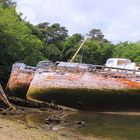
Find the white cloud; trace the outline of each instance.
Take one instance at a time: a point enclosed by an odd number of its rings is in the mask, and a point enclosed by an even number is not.
[[[21,11],[27,18],[31,23],[36,24],[43,22],[57,23],[55,22],[57,22],[64,26],[68,28],[70,34],[77,33],[86,33],[90,31],[90,30],[94,28],[98,28],[102,30],[105,35],[106,38],[111,41],[116,42],[128,40],[129,41],[135,41],[140,40],[140,6],[140,1],[138,0],[129,1],[127,0],[73,0],[16,0],[17,2],[17,11]]]

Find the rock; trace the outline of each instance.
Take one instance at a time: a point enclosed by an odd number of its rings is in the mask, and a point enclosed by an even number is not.
[[[75,124],[76,122],[76,127],[81,127],[85,126],[86,122],[82,121],[76,121]]]
[[[46,120],[46,124],[50,125],[51,124],[60,124],[61,120],[61,119],[55,116],[49,116]]]

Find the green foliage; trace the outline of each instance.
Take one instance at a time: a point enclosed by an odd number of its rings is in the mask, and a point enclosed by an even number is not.
[[[127,42],[122,42],[116,45],[115,50],[113,55],[114,57],[118,57],[127,58],[134,62],[137,62],[135,63],[140,64],[140,43],[139,42],[133,43],[130,42],[130,43],[126,41]]]
[[[68,36],[68,31],[64,26],[60,26],[60,24],[56,23],[55,23],[51,25],[50,26],[48,22],[44,22],[46,23],[41,23],[37,26],[38,30],[41,34],[38,36],[38,33],[37,36],[40,37],[41,37],[43,42],[44,42],[44,48],[43,52],[44,56],[48,58],[49,60],[53,61],[57,61],[57,59],[60,59],[62,55],[63,47],[63,43],[66,39]]]
[[[101,45],[101,42],[97,40],[88,40],[85,44],[83,48],[83,53],[84,53],[83,57],[83,61],[84,63],[99,64],[105,64],[106,60],[111,57],[112,57],[113,52],[114,48],[114,46],[112,44],[108,43],[102,43]]]
[[[86,63],[95,64],[105,64],[106,60],[111,57],[112,57],[113,52],[114,48],[114,44],[113,46],[109,41],[105,39],[103,33],[102,34],[101,30],[97,29],[92,29],[89,33],[90,38],[89,38],[83,46],[79,54],[76,58],[75,61]],[[76,49],[81,45],[79,43],[77,48],[76,46]],[[76,50],[74,51],[76,52]]]
[[[16,62],[17,61],[21,61],[31,65],[37,64],[36,63],[44,58],[41,52],[43,44],[40,39],[36,36],[32,34],[32,30],[27,26],[26,22],[24,22],[16,12],[14,6],[6,7],[2,7],[4,6],[0,3],[0,47],[0,82],[2,81],[6,81],[10,72],[10,71],[12,64]]]
[[[90,35],[91,39],[98,40],[102,40],[104,36],[101,31],[100,29],[93,29],[89,32],[89,37]]]
[[[110,42],[103,38],[104,35],[100,32],[98,31],[100,30],[95,30],[99,32],[98,33],[98,37],[100,37],[102,36],[102,38],[92,38],[97,35],[93,35],[93,32],[92,33],[92,36],[91,34],[91,32],[89,34],[89,35],[93,37],[89,38],[83,46],[79,53],[76,57],[74,61],[77,62],[89,63],[94,64],[105,64],[106,60],[111,57],[113,53],[114,47]],[[63,44],[63,47],[64,49],[62,53],[64,55],[62,59],[64,61],[69,61],[75,53],[79,47],[81,43],[83,38],[81,34],[75,34],[70,37],[69,36]],[[91,31],[95,31],[94,29]],[[97,32],[94,32],[96,34]],[[99,35],[100,33],[101,35]]]
[[[37,26],[38,28],[42,33],[44,38],[45,44],[49,45],[47,44],[58,43],[64,41],[67,36],[68,32],[68,31],[64,26],[60,26],[60,25],[59,23],[55,23],[51,25],[50,26],[48,22],[44,22],[46,23],[41,23]]]
[[[83,38],[81,34],[73,34],[72,36],[68,37],[62,45],[63,45],[63,49],[62,53],[63,55],[60,59],[63,61],[69,61],[72,57],[80,45],[81,41]]]

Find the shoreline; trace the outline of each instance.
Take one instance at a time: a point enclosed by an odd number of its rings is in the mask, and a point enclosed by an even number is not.
[[[18,117],[25,117],[23,116],[35,112],[34,117],[36,120],[35,114],[37,115],[40,113],[45,112],[45,114],[48,114],[50,113],[46,111],[42,111],[39,109],[29,108],[17,107],[17,110],[13,112],[12,110],[10,113],[10,111],[6,114],[0,114],[0,136],[1,140],[41,140],[86,140],[109,140],[107,139],[99,138],[92,136],[83,136],[82,134],[73,132],[66,128],[64,129],[60,129],[56,131],[47,126],[44,128],[35,124],[38,124],[35,122],[28,122],[23,119],[18,119]],[[61,112],[54,111],[51,113],[58,114]],[[67,116],[68,115],[67,113],[69,112],[63,112],[62,114]],[[38,121],[37,119],[36,121]],[[29,116],[30,118],[30,115]]]
[[[52,129],[48,129],[48,127],[43,128],[37,125],[36,125],[38,121],[35,116],[41,113],[45,112],[45,114],[49,114],[49,112],[45,111],[41,111],[40,109],[26,108],[19,107],[16,112],[10,112],[6,115],[0,114],[0,136],[1,140],[43,140],[86,140],[113,140],[109,138],[104,138],[92,136],[85,136],[80,133],[76,132],[76,133],[66,128],[63,128],[56,131]],[[140,112],[134,112],[130,111],[124,112],[126,111],[121,112],[121,111],[119,112],[96,112],[94,113],[113,115],[119,115],[136,116],[140,116]],[[51,113],[58,114],[60,116],[64,115],[64,119],[70,112],[59,112],[55,111]],[[27,117],[25,118],[28,119],[31,121],[27,123],[24,119],[24,121],[16,118],[21,117],[25,117],[24,115],[26,115],[29,114],[28,118]],[[36,122],[32,122],[32,119],[33,118],[34,118]],[[35,113],[31,116],[30,116],[29,112],[30,113]]]
[[[119,115],[132,116],[140,116],[140,110],[139,112],[129,111],[121,111],[115,112],[111,111],[107,112],[109,111],[105,112],[99,112],[102,114],[106,114],[115,115]]]
[[[2,118],[0,116],[0,136],[1,140],[33,140],[86,140],[110,140],[108,139],[97,138],[91,137],[86,137],[79,134],[74,134],[73,132],[65,131],[67,130],[56,132],[45,130],[41,128],[37,127],[28,127],[25,123],[21,122],[16,122],[8,119]]]

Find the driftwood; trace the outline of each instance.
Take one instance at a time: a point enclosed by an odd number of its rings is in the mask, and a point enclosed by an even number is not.
[[[15,108],[9,101],[1,85],[0,86],[0,98],[8,107],[9,108],[3,111],[8,111],[12,109],[16,109]]]

